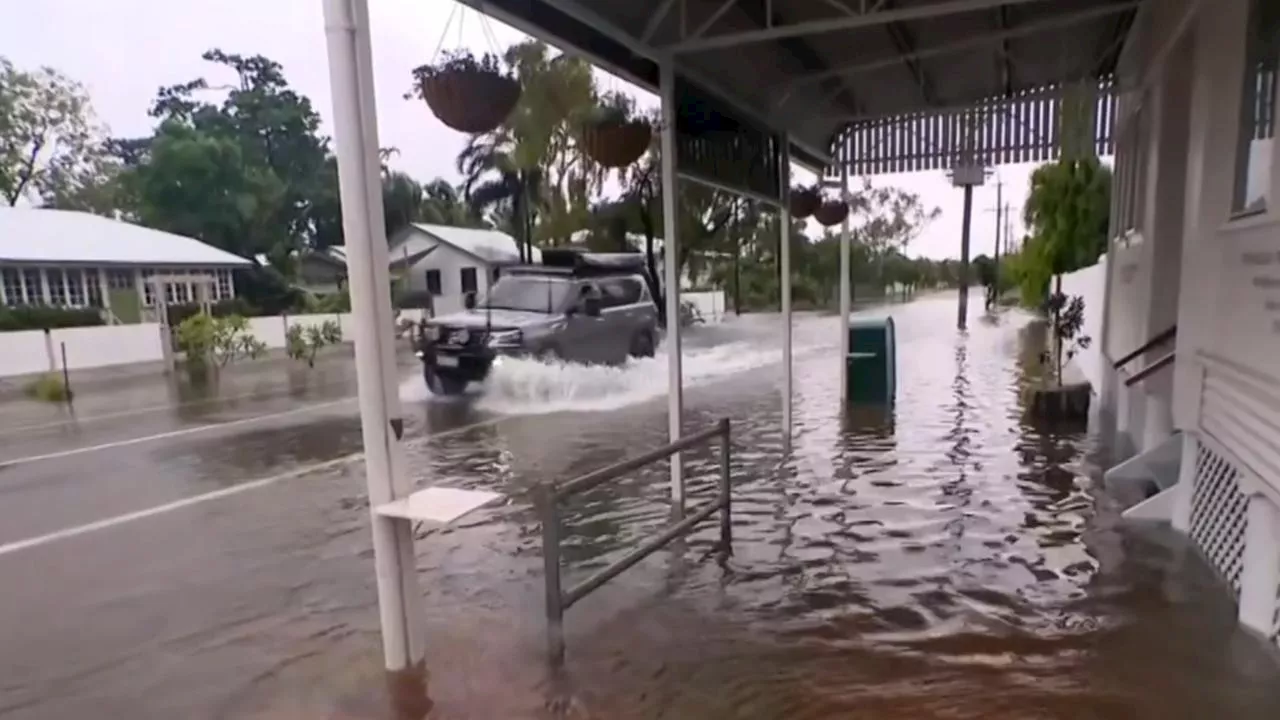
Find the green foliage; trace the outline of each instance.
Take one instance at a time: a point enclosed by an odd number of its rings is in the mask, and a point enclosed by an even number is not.
[[[225,317],[235,315],[250,317],[258,316],[262,314],[245,299],[237,297],[232,299],[222,300],[211,304],[209,310],[214,317]],[[167,304],[168,322],[171,327],[178,327],[187,319],[201,312],[201,305],[197,303]]]
[[[1039,306],[1047,295],[1051,276],[1090,266],[1105,252],[1110,212],[1111,172],[1093,156],[1080,159],[1065,159],[1039,166],[1032,175],[1030,191],[1024,209],[1024,220],[1031,232],[1020,253],[1019,266],[1020,287],[1024,303],[1032,307]]]
[[[28,397],[45,402],[58,403],[66,402],[70,399],[71,394],[64,381],[62,376],[56,373],[45,373],[24,385],[23,392]]]
[[[313,367],[318,351],[324,347],[337,344],[342,342],[342,334],[340,326],[336,321],[327,320],[322,323],[308,325],[296,324],[289,326],[286,332],[286,352],[289,357],[296,360],[305,361],[309,367]]]
[[[1042,355],[1042,362],[1047,362],[1052,356],[1054,375],[1060,385],[1063,380],[1063,370],[1064,358],[1069,361],[1080,351],[1090,347],[1092,339],[1081,334],[1083,328],[1085,307],[1083,299],[1079,296],[1069,296],[1057,291],[1046,300],[1044,309],[1052,321],[1053,351]]]
[[[490,53],[484,53],[478,57],[465,48],[442,52],[441,58],[435,62],[414,68],[411,73],[417,82],[420,93],[423,81],[445,73],[462,72],[490,73],[511,76],[499,57]]]
[[[344,289],[337,292],[313,297],[310,298],[306,308],[308,312],[318,314],[332,313],[334,314],[351,312],[351,303],[349,291]]]
[[[266,345],[251,334],[248,329],[248,320],[242,316],[236,315],[220,317],[199,313],[186,319],[178,326],[176,335],[178,348],[185,353],[189,365],[204,366],[211,362],[217,367],[223,367],[238,359],[255,359],[265,354],[267,350]]]
[[[12,207],[22,198],[37,199],[70,195],[97,178],[103,155],[97,141],[98,134],[88,96],[82,85],[49,68],[28,72],[19,69],[0,55],[0,198]]]
[[[103,325],[104,321],[100,311],[92,308],[68,308],[40,305],[19,305],[17,306],[0,306],[0,331],[6,331],[65,328]]]

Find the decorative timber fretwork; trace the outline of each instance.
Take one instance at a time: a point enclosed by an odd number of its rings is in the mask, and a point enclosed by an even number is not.
[[[951,169],[959,162],[988,166],[1053,160],[1063,153],[1109,155],[1114,153],[1116,114],[1116,87],[1109,77],[1094,83],[1053,86],[1003,97],[991,98],[966,108],[927,111],[853,121],[833,145],[833,164],[825,170],[829,177],[839,176],[840,163],[847,165],[850,176]]]

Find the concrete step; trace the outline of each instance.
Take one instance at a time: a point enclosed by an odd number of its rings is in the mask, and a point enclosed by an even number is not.
[[[1155,448],[1135,456],[1111,468],[1104,473],[1104,485],[1112,495],[1127,507],[1123,515],[1126,519],[1168,521],[1172,507],[1172,489],[1176,485],[1180,472],[1183,437],[1181,432],[1176,432]]]

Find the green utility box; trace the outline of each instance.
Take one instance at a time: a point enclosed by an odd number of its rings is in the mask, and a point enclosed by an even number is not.
[[[851,320],[848,328],[849,338],[849,354],[847,358],[847,379],[846,398],[852,404],[893,405],[896,388],[896,364],[894,324],[892,318]]]

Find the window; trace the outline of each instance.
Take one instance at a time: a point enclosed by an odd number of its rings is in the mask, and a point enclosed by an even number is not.
[[[430,295],[437,296],[442,295],[442,290],[441,275],[439,270],[425,270],[425,278],[427,291]]]
[[[102,277],[100,271],[93,269],[88,269],[84,271],[84,277],[88,306],[96,308],[103,308],[102,289]]]
[[[464,294],[477,292],[477,273],[476,268],[472,267],[462,268],[460,272],[461,289]]]
[[[607,308],[634,304],[640,301],[642,290],[640,283],[632,278],[613,278],[600,281],[599,287],[602,293],[602,307]]]
[[[183,276],[176,282],[172,284],[175,302],[184,304],[192,302],[192,284]]]
[[[1280,57],[1280,6],[1272,0],[1253,0],[1245,45],[1245,65],[1236,152],[1236,168],[1232,210],[1234,214],[1250,214],[1265,210],[1270,189],[1276,102],[1277,61]]]
[[[45,304],[43,283],[40,270],[37,268],[28,268],[23,271],[23,278],[26,289],[26,303],[32,305]]]
[[[21,305],[26,304],[23,291],[21,274],[20,271],[14,268],[5,268],[0,271],[0,283],[3,287],[5,303],[12,306]]]
[[[76,307],[82,307],[86,304],[86,300],[83,271],[80,269],[69,269],[64,272],[67,290],[67,304]]]
[[[63,306],[67,305],[67,292],[66,283],[63,271],[59,269],[50,268],[45,271],[48,284],[49,299],[49,303],[54,306]]]
[[[150,269],[142,269],[141,273],[143,281],[144,306],[151,307],[155,305],[155,289],[152,280],[154,276],[154,270]]]
[[[127,290],[134,288],[134,279],[133,272],[129,270],[108,270],[108,288],[115,290]]]
[[[230,299],[233,297],[231,279],[231,271],[227,269],[221,269],[216,271],[216,279],[217,297],[220,299]]]

